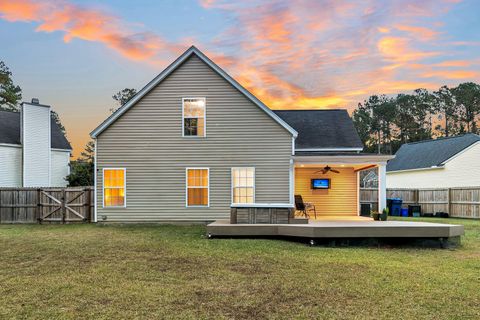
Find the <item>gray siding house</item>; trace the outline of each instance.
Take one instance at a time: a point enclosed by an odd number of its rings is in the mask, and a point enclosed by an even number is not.
[[[357,215],[358,195],[351,181],[356,181],[356,169],[374,164],[384,166],[388,159],[359,153],[363,147],[346,112],[340,117],[317,110],[317,118],[326,123],[317,127],[308,122],[306,129],[293,113],[286,114],[273,112],[196,48],[192,46],[146,86],[133,98],[109,117],[90,134],[96,141],[95,186],[96,194],[95,221],[118,222],[206,222],[229,217],[231,205],[248,204],[256,206],[293,207],[295,189],[295,171],[306,166],[311,169],[322,168],[327,164],[340,166],[347,162],[344,173],[344,190],[338,185],[337,196],[332,198],[329,208],[333,208],[338,199],[348,199],[353,203],[348,212],[341,213]],[[296,161],[296,140],[299,132],[287,120],[297,126],[305,134],[301,144],[309,147],[298,151],[301,162]],[[322,132],[339,139],[321,140]],[[338,197],[343,191],[350,193],[348,198]],[[307,178],[317,170],[301,173]],[[323,115],[334,119],[326,121]]]

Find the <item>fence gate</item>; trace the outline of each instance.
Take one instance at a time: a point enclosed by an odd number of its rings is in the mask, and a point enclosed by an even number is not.
[[[52,188],[53,189],[44,189],[40,190],[40,200],[39,198],[40,211],[39,222],[80,222],[85,222],[90,219],[91,195],[89,189],[60,188],[56,189]]]

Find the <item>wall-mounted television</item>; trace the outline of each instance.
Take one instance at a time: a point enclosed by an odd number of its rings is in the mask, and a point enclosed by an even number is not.
[[[331,185],[330,180],[331,179],[311,179],[311,189],[329,189]]]

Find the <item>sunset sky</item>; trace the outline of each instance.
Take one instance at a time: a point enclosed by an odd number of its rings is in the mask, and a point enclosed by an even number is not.
[[[22,87],[24,101],[36,97],[59,113],[77,156],[89,138],[88,133],[108,116],[114,102],[111,95],[126,87],[140,89],[193,43],[265,103],[273,109],[312,108],[346,108],[351,110],[368,95],[379,93],[394,94],[420,88],[435,89],[444,84],[453,86],[466,81],[480,82],[480,0],[387,1],[379,0],[338,1],[334,0],[286,1],[240,1],[236,4],[217,0],[191,1],[170,1],[138,0],[134,1],[0,0],[0,57],[14,73],[14,81]]]

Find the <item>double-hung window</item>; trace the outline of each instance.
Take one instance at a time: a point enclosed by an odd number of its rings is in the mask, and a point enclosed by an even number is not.
[[[206,134],[205,120],[206,116],[206,98],[183,98],[183,136],[204,137]]]
[[[186,168],[186,203],[187,207],[209,207],[209,168]]]
[[[126,168],[103,168],[103,207],[126,207]]]
[[[232,174],[231,172],[232,180],[232,203],[237,203],[241,204],[246,203],[255,203],[255,168],[251,167],[239,167],[237,168],[232,168]]]

